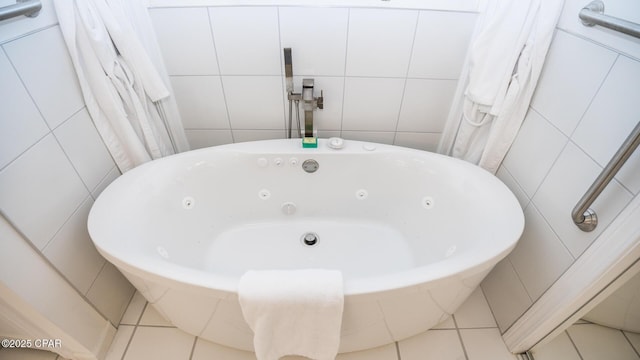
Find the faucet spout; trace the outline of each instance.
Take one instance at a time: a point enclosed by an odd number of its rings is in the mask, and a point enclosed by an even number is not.
[[[306,138],[310,138],[314,137],[313,132],[313,111],[316,106],[315,99],[313,95],[314,85],[314,79],[303,79],[303,89],[302,93],[303,107],[305,116],[304,137]]]

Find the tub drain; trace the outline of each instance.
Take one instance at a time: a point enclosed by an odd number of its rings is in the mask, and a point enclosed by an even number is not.
[[[319,239],[318,235],[316,233],[310,232],[304,234],[301,239],[303,244],[309,246],[311,246],[316,245]]]

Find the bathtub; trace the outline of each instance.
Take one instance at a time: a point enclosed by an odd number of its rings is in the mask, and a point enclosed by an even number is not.
[[[461,305],[493,267],[513,249],[523,230],[524,219],[519,203],[505,185],[488,172],[466,162],[428,152],[387,145],[347,141],[332,148],[327,140],[320,139],[318,149],[302,149],[300,139],[239,143],[186,152],[139,166],[114,181],[96,200],[88,220],[89,233],[100,253],[117,267],[155,308],[170,322],[186,332],[223,345],[244,350],[252,350],[252,334],[241,313],[237,293],[238,278],[249,269],[289,269],[316,268],[337,269],[343,272],[345,300],[339,352],[349,352],[380,346],[418,334],[443,321]],[[305,243],[305,234],[314,233],[316,244]]]

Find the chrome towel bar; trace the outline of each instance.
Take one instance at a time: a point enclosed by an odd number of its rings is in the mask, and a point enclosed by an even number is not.
[[[635,23],[608,15],[604,15],[604,3],[599,0],[595,0],[590,3],[579,12],[579,17],[585,26],[591,26],[598,25],[639,38],[640,38],[640,24]]]
[[[640,122],[639,122],[591,186],[575,206],[572,212],[572,217],[575,224],[582,230],[586,232],[593,231],[597,225],[597,217],[596,212],[589,208],[604,189],[631,155],[640,143]]]
[[[0,21],[23,15],[30,17],[36,17],[41,9],[42,5],[40,0],[17,0],[16,4],[2,7],[0,9]]]

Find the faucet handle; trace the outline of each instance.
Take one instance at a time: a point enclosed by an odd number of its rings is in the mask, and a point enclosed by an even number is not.
[[[323,90],[321,90],[321,92],[320,97],[318,97],[316,102],[319,109],[323,109],[323,104],[324,100],[323,95]]]

